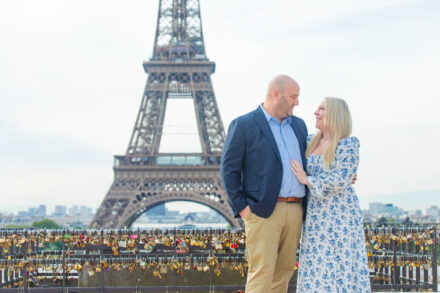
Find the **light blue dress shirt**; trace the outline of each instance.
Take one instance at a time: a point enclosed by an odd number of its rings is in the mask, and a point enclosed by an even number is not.
[[[306,193],[305,186],[299,183],[296,177],[290,169],[290,163],[293,157],[303,166],[298,139],[295,134],[291,124],[291,117],[283,119],[281,125],[279,120],[273,117],[260,105],[261,108],[268,122],[277,145],[280,155],[283,168],[283,177],[279,197],[304,197]]]

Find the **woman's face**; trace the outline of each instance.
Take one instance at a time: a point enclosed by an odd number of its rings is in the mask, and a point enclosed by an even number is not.
[[[314,113],[316,120],[315,124],[316,128],[322,131],[324,131],[324,125],[325,107],[325,100],[323,100],[319,105],[317,110]]]

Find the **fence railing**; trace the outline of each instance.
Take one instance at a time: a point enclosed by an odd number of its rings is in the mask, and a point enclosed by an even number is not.
[[[217,285],[212,280],[226,270],[234,271],[245,278],[247,270],[245,255],[245,232],[240,229],[208,229],[190,230],[170,229],[160,230],[156,229],[148,230],[133,229],[111,230],[36,230],[30,229],[4,230],[0,231],[0,292],[28,292],[30,288],[36,292],[138,292],[165,291],[227,291],[244,289],[244,283]],[[372,290],[438,290],[437,258],[438,236],[436,226],[416,227],[372,227],[367,226],[365,230],[367,253],[369,262]],[[103,275],[109,271],[117,271],[124,270],[137,275],[135,285],[122,287],[106,286]],[[185,277],[187,271],[209,274],[209,284],[185,286],[177,281],[178,277]],[[145,271],[150,272],[152,278],[161,279],[166,273],[173,276],[165,286],[141,286],[141,274]],[[81,287],[72,285],[82,273],[99,279],[99,287]],[[288,287],[294,291],[295,280]],[[48,280],[53,280],[52,284],[46,284]]]
[[[366,235],[367,251],[370,269],[374,270],[374,277],[372,280],[372,288],[377,290],[384,289],[397,291],[404,290],[425,290],[430,289],[436,291],[438,290],[437,256],[438,250],[438,239],[437,228],[435,225],[429,226],[412,226],[400,227],[396,225],[395,226],[367,228],[365,231]]]

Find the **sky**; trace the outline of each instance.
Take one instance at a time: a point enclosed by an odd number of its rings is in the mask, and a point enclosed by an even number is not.
[[[297,80],[301,87],[300,104],[293,112],[304,119],[311,133],[315,132],[313,113],[324,96],[343,97],[349,104],[354,123],[353,132],[361,141],[361,159],[356,188],[362,208],[366,208],[371,201],[389,201],[406,209],[423,207],[440,202],[420,196],[413,201],[399,202],[399,193],[440,194],[439,164],[440,126],[440,37],[440,0],[377,0],[363,1],[341,0],[292,1],[232,0],[215,1],[201,0],[201,11],[205,44],[208,58],[217,64],[212,80],[222,119],[226,129],[233,118],[255,109],[263,100],[267,84],[272,77],[281,73],[288,74]],[[57,204],[98,207],[113,181],[113,156],[125,154],[140,104],[147,76],[141,64],[152,56],[158,1],[148,0],[115,1],[2,0],[0,4],[0,187],[0,212],[11,212],[42,204],[52,207]],[[187,102],[171,102],[168,107],[166,121],[170,140],[164,136],[161,151],[170,151],[175,147],[171,136],[176,135],[183,141],[183,132],[187,132],[185,147],[195,150],[200,148],[194,126],[196,121],[187,118],[195,113]]]

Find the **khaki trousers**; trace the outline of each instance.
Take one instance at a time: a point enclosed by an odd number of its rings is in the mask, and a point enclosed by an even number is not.
[[[245,225],[246,243],[246,254],[249,267],[248,271],[246,287],[246,293],[285,293],[288,289],[288,284],[294,272],[294,268],[296,263],[296,253],[301,233],[303,212],[301,203],[291,203],[278,201],[274,210],[269,218],[262,218],[250,212],[244,221]]]

